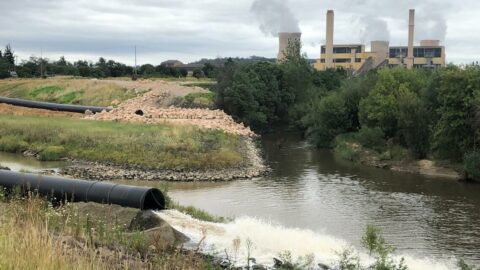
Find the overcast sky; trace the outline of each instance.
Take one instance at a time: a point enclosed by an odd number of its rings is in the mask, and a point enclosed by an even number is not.
[[[0,0],[1,11],[0,22],[0,46],[10,43],[21,60],[33,55],[39,56],[42,49],[45,57],[57,60],[62,54],[70,61],[81,59],[96,61],[100,55],[129,64],[134,62],[134,45],[137,45],[138,63],[158,64],[166,59],[178,59],[184,62],[190,62],[198,59],[231,56],[247,57],[253,55],[275,58],[278,47],[278,40],[271,32],[298,27],[302,32],[303,49],[310,58],[318,58],[320,45],[325,40],[325,16],[327,9],[335,9],[335,43],[356,43],[379,39],[389,39],[392,45],[407,45],[408,8],[416,8],[416,43],[423,39],[440,39],[446,47],[447,62],[466,63],[480,59],[480,0],[453,1],[449,0],[259,0],[130,0]]]

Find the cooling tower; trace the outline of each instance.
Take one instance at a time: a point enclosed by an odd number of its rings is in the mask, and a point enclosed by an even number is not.
[[[375,56],[375,66],[377,66],[387,59],[388,58],[389,50],[389,42],[387,41],[371,41],[371,51]]]
[[[440,46],[440,40],[421,40],[420,42],[420,46],[429,47],[435,47]]]
[[[280,32],[279,34],[278,32],[279,40],[279,49],[277,57],[277,61],[280,61],[284,59],[286,55],[287,47],[288,49],[289,44],[293,44],[298,43],[301,41],[301,33],[297,32]]]

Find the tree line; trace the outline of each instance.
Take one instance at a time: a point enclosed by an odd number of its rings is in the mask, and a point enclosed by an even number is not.
[[[18,77],[28,78],[41,77],[60,75],[76,76],[97,78],[116,77],[126,77],[133,76],[135,72],[138,77],[186,77],[188,73],[187,69],[170,67],[161,64],[155,66],[151,64],[145,64],[138,67],[135,71],[134,67],[118,62],[100,57],[97,62],[93,62],[84,60],[79,60],[72,62],[67,61],[63,56],[55,61],[51,61],[47,58],[31,57],[27,60],[23,60],[19,63],[15,63],[15,59],[14,52],[9,44],[3,49],[3,53],[0,49],[0,79],[11,77],[13,70]],[[209,63],[204,63],[204,66],[193,71],[192,75],[197,78],[204,77],[214,77],[217,67]]]
[[[346,138],[362,145],[366,148],[379,149],[386,145],[394,145],[406,150],[415,158],[434,158],[463,164],[465,170],[470,177],[480,179],[480,153],[478,155],[480,118],[480,69],[479,65],[459,66],[450,65],[446,67],[433,70],[393,68],[378,69],[361,76],[348,76],[343,69],[332,69],[324,71],[317,71],[310,66],[305,58],[297,53],[287,53],[286,60],[278,64],[263,62],[245,65],[228,62],[217,77],[217,106],[223,109],[237,120],[250,126],[258,132],[267,132],[286,125],[292,128],[304,131],[306,138],[319,147],[333,148],[339,143],[339,139]]]

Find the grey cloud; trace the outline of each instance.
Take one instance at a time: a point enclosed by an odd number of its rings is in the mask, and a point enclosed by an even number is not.
[[[480,44],[480,37],[471,34],[480,31],[480,20],[475,17],[475,10],[480,9],[480,3],[474,0],[466,0],[460,5],[447,0],[293,0],[238,0],[234,1],[214,0],[199,1],[195,0],[176,1],[172,0],[76,0],[0,0],[0,6],[7,7],[0,17],[0,46],[10,42],[21,58],[25,59],[32,54],[38,55],[41,47],[52,59],[63,54],[69,59],[69,55],[95,59],[100,56],[130,59],[132,48],[136,43],[144,61],[155,63],[167,58],[184,57],[182,61],[192,61],[202,57],[256,55],[275,57],[278,42],[272,35],[279,31],[297,31],[301,25],[306,52],[311,57],[318,57],[319,47],[325,35],[325,14],[327,9],[334,9],[336,14],[335,40],[339,42],[358,42],[362,40],[366,43],[372,39],[390,39],[392,45],[406,45],[407,35],[408,8],[417,9],[416,39],[440,39],[446,44],[448,61],[464,62],[469,54],[473,62],[480,53],[480,48],[471,44]],[[264,37],[259,28],[273,34]],[[265,14],[267,19],[259,19]]]

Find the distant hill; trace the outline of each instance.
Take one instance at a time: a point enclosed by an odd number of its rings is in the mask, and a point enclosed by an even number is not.
[[[249,64],[259,62],[270,62],[274,63],[278,60],[275,58],[269,58],[258,56],[251,56],[247,58],[235,57],[226,57],[210,59],[204,58],[200,60],[194,62],[188,63],[191,64],[201,64],[210,63],[214,65],[218,65],[220,66],[224,64],[227,60],[231,58],[234,62],[242,64]],[[309,64],[310,63],[314,63],[317,59],[308,59]]]

